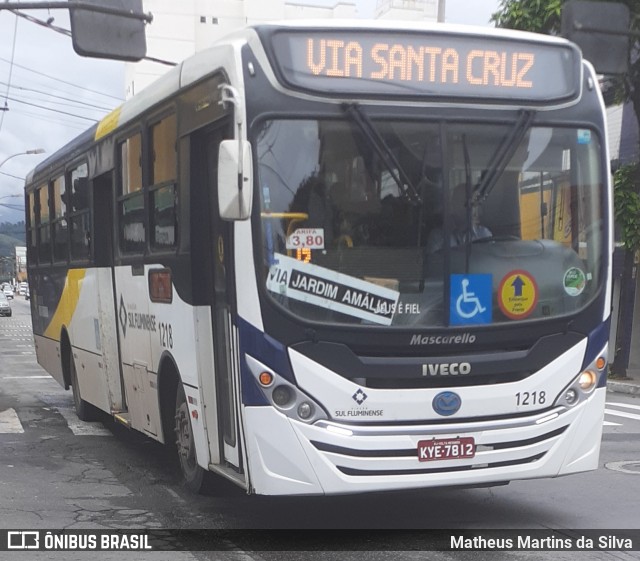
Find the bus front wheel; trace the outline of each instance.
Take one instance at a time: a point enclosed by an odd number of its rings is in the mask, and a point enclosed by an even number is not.
[[[204,469],[198,465],[197,461],[194,436],[184,389],[181,383],[179,383],[176,398],[175,431],[176,437],[176,446],[181,469],[187,488],[196,493],[202,492],[204,486],[206,473]]]

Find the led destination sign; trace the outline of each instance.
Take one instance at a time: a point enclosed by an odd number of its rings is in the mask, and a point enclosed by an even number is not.
[[[347,94],[378,96],[484,98],[490,101],[537,102],[563,101],[577,97],[580,91],[580,52],[570,44],[553,44],[498,38],[482,38],[451,34],[425,34],[362,30],[294,31],[277,30],[273,35],[274,59],[282,77],[287,85],[296,89],[326,93],[334,95]]]

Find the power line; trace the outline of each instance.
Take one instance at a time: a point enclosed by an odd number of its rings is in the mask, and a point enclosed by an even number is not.
[[[22,17],[33,23],[52,30],[63,35],[70,37],[72,36],[71,31],[63,28],[52,25],[50,22],[41,20],[35,17],[17,10],[9,10],[17,16]],[[146,56],[142,59],[157,63],[170,66],[176,66],[177,63],[161,59],[154,57]]]
[[[49,79],[57,81],[73,87],[87,91],[96,94],[108,97],[115,99],[119,102],[123,102],[123,98],[115,96],[101,92],[75,84],[47,74],[40,72],[19,64],[13,62],[13,66],[14,66],[45,77]],[[11,64],[10,61],[0,56],[0,61]]]
[[[94,122],[98,122],[98,119],[95,119],[59,110],[54,109],[36,104],[8,97],[7,99],[13,102],[20,103],[31,106],[36,107],[41,109],[58,113],[90,121]]]
[[[9,10],[17,16],[26,19],[26,20],[46,28],[50,29],[66,36],[71,37],[71,33],[70,31],[52,24],[52,21],[43,21],[29,14],[22,12],[18,10]],[[53,20],[53,18],[50,19]]]
[[[110,107],[106,107],[93,104],[79,100],[72,100],[67,97],[60,96],[47,92],[33,88],[26,87],[22,86],[11,85],[14,90],[21,90],[28,91],[48,96],[66,101],[73,101],[78,104],[84,105],[100,110],[106,111],[110,111],[114,108]],[[0,85],[9,85],[7,83],[0,81]]]
[[[24,177],[20,177],[9,173],[0,171],[0,174],[3,175],[16,179],[23,181],[26,179]]]
[[[6,102],[10,89],[10,85],[13,71],[14,63],[15,52],[17,33],[17,28],[18,20],[16,16],[14,26],[14,30],[12,43],[11,58],[9,71],[9,75],[5,97],[5,104],[4,106],[6,111],[7,104]],[[0,115],[0,131],[3,125],[4,119],[5,111],[2,111]]]
[[[83,122],[82,123],[64,119],[56,119],[55,116],[47,115],[40,113],[25,111],[21,108],[14,109],[10,110],[12,114],[16,114],[25,117],[37,120],[41,122],[44,121],[69,128],[72,128],[79,131],[83,131],[87,129],[87,124]]]
[[[87,107],[74,102],[71,100],[67,100],[67,102],[44,99],[37,94],[26,93],[24,94],[12,91],[12,94],[18,95],[20,100],[28,101],[36,103],[43,103],[47,107],[76,109],[82,111],[86,111],[100,115],[96,118],[101,119],[112,110],[100,109],[95,109],[91,107]]]
[[[18,211],[22,211],[26,210],[24,206],[19,206],[14,204],[0,203],[0,207],[5,207],[11,210]]]

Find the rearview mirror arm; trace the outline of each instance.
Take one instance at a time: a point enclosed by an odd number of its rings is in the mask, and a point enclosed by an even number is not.
[[[229,84],[221,84],[219,87],[221,91],[221,100],[219,103],[226,109],[228,103],[234,106],[235,119],[237,127],[238,153],[238,164],[237,185],[240,196],[238,197],[240,206],[244,205],[242,195],[244,179],[244,159],[243,154],[242,131],[243,120],[242,111],[242,102],[238,90]],[[242,215],[244,209],[241,207],[239,210]]]

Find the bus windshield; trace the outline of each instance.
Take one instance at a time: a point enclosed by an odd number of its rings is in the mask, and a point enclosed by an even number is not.
[[[530,126],[527,120],[514,123],[426,122],[383,119],[372,120],[359,110],[341,120],[275,119],[263,121],[257,133],[258,180],[261,200],[262,280],[270,297],[297,316],[310,321],[345,324],[427,327],[507,323],[573,314],[588,305],[604,281],[601,256],[603,248],[603,181],[600,163],[600,141],[593,129],[564,126]]]

